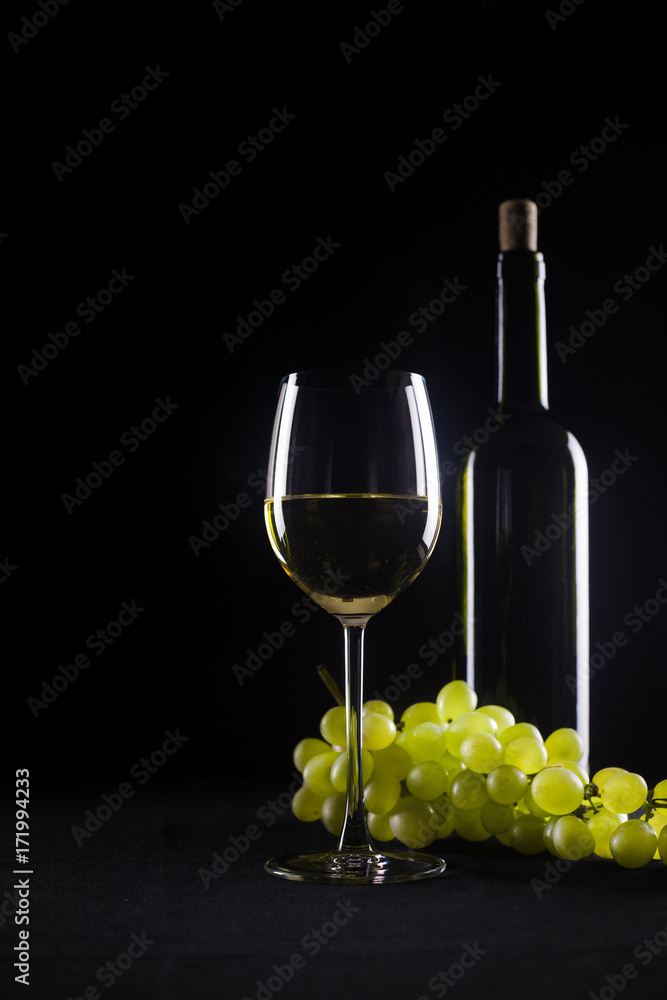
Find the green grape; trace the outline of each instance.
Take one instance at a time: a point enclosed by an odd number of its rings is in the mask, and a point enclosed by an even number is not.
[[[330,751],[331,748],[329,744],[320,739],[314,738],[304,738],[296,746],[293,753],[293,762],[298,771],[302,773],[306,763],[314,756],[326,752]]]
[[[562,815],[557,820],[552,830],[552,838],[554,847],[560,857],[570,860],[578,860],[593,853],[596,843],[594,834],[583,820],[573,815]]]
[[[533,738],[524,736],[516,738],[509,743],[505,745],[503,763],[518,767],[527,774],[534,774],[542,769],[547,761],[547,752],[544,744]]]
[[[595,839],[595,854],[603,858],[611,859],[610,838],[620,824],[627,820],[627,814],[618,814],[603,808],[588,817],[588,826]]]
[[[625,812],[630,813],[640,808],[646,800],[648,790],[646,782],[639,774],[633,773],[615,774],[608,778],[600,788],[600,797],[604,806],[612,812]]]
[[[436,702],[438,714],[443,722],[449,722],[462,714],[472,712],[477,706],[477,696],[475,692],[464,680],[454,680],[445,685],[438,694]]]
[[[439,824],[436,834],[436,839],[447,837],[455,830],[455,810],[447,795],[441,795],[429,803]]]
[[[514,725],[516,720],[513,714],[507,709],[498,705],[485,705],[476,710],[489,715],[493,718],[497,725],[499,734],[509,727]]]
[[[393,835],[410,849],[420,849],[432,843],[435,838],[439,824],[438,819],[429,804],[412,796],[408,796],[400,800],[388,818]]]
[[[501,764],[489,773],[487,779],[487,790],[490,798],[497,803],[504,804],[516,803],[525,793],[528,783],[525,773],[513,765]]]
[[[553,832],[556,822],[562,817],[554,816],[547,820],[544,827],[543,836],[544,845],[551,854],[556,857],[560,856],[555,848],[553,840]]]
[[[667,779],[663,779],[655,785],[652,794],[652,798],[659,800],[663,800],[667,802]],[[667,805],[659,806],[657,808],[660,813],[667,813]]]
[[[347,791],[348,752],[345,750],[338,755],[331,768],[330,779],[333,786],[336,792],[343,793]],[[374,769],[374,760],[372,755],[369,751],[364,749],[362,752],[362,777],[364,783],[370,779]]]
[[[509,710],[496,704],[477,707],[477,694],[465,681],[452,681],[440,689],[435,702],[423,701],[408,706],[402,714],[398,733],[391,704],[378,698],[362,703],[363,791],[369,835],[380,842],[397,838],[410,849],[419,849],[455,831],[470,841],[495,838],[522,854],[537,854],[546,847],[554,856],[573,860],[593,854],[613,859],[624,868],[639,868],[654,858],[667,863],[667,777],[649,793],[643,776],[613,765],[593,773],[592,782],[580,762],[584,749],[583,737],[573,728],[563,727],[552,731],[545,741],[535,725],[517,721]],[[292,813],[300,820],[308,823],[320,818],[330,834],[339,835],[345,821],[348,759],[347,750],[348,729],[346,707],[338,705],[326,712],[320,722],[321,738],[303,738],[293,750],[293,762],[305,782],[292,799]],[[583,820],[586,785],[598,786]],[[651,819],[627,819],[628,815],[644,807]]]
[[[658,839],[662,830],[667,824],[667,815],[656,812],[647,822],[655,831],[658,837]],[[654,857],[655,860],[660,860],[659,849],[657,845]]]
[[[667,865],[667,826],[664,826],[658,836],[658,848],[660,859]]]
[[[626,769],[614,766],[601,769],[593,775],[592,782],[596,784],[600,788],[604,785],[605,781],[610,777],[617,774],[624,774],[628,773]]]
[[[424,722],[431,722],[441,726],[441,721],[437,711],[437,707],[435,703],[431,702],[418,702],[408,707],[403,713],[401,717],[401,722],[403,726],[403,731],[407,731]]]
[[[516,723],[503,731],[500,737],[500,742],[504,748],[515,739],[525,737],[531,738],[543,743],[541,734],[537,727],[529,723],[522,722]]]
[[[544,809],[535,802],[532,794],[531,785],[529,784],[520,803],[518,803],[518,811],[525,811],[534,815],[543,820],[548,819],[552,814]]]
[[[368,829],[372,839],[379,842],[388,841],[394,839],[389,820],[389,815],[379,815],[372,813],[367,813],[366,817]]]
[[[544,821],[530,813],[517,816],[510,828],[509,833],[511,846],[520,853],[528,855],[537,854],[544,850]]]
[[[580,778],[573,772],[565,767],[549,766],[540,771],[533,779],[530,788],[533,801],[550,816],[557,815],[563,816],[574,811],[581,803],[584,797],[584,786]]]
[[[338,793],[326,798],[322,804],[321,817],[323,823],[328,832],[336,836],[340,836],[345,818],[346,808],[346,795]]]
[[[417,725],[406,732],[401,733],[397,741],[410,756],[414,763],[420,763],[428,760],[437,761],[443,756],[447,743],[447,736],[445,732],[439,725],[429,722],[425,722]]]
[[[627,868],[636,868],[643,867],[653,858],[658,838],[654,829],[645,821],[638,819],[630,819],[620,825],[612,835],[610,839],[610,849],[613,857],[620,866]]]
[[[489,733],[483,732],[478,732],[465,737],[460,744],[459,753],[461,761],[469,768],[480,773],[487,774],[503,762],[503,748],[497,738]]]
[[[337,752],[332,751],[325,753],[319,754],[311,758],[304,767],[303,775],[304,783],[315,793],[324,798],[334,794],[335,790],[330,777],[332,767],[338,756]]]
[[[294,815],[298,820],[305,822],[312,822],[321,818],[324,797],[318,795],[305,785],[298,789],[292,799],[291,808]]]
[[[328,710],[321,719],[320,726],[320,731],[322,736],[328,743],[345,748],[347,745],[347,735],[346,710],[344,706],[337,706]]]
[[[362,710],[362,715],[371,712],[387,716],[390,720],[394,721],[394,712],[392,706],[385,701],[379,700],[370,700],[363,703]]]
[[[491,717],[481,712],[473,711],[459,715],[450,724],[446,732],[446,747],[448,752],[456,757],[460,757],[460,745],[467,736],[480,732],[485,732],[495,736],[497,732],[497,724]]]
[[[455,777],[450,787],[449,796],[452,803],[458,810],[467,811],[479,809],[488,798],[485,777],[469,770],[464,770]]]
[[[481,841],[489,839],[493,835],[481,824],[481,809],[471,810],[463,810],[455,809],[454,820],[454,825],[455,829],[462,838],[469,841]]]
[[[404,780],[412,766],[412,759],[408,752],[395,741],[390,746],[372,753],[373,767],[373,773],[376,777],[381,774],[390,774],[400,780]]]
[[[576,761],[564,760],[558,762],[561,766],[571,771],[579,777],[585,787],[590,782],[591,781],[587,771]]]
[[[440,764],[448,774],[454,774],[462,770],[465,765],[463,765],[459,758],[455,757],[447,751],[438,761]]]
[[[463,771],[467,770],[466,766],[461,761],[457,761],[457,764],[448,768],[446,772],[448,779],[448,791],[449,791],[455,778]],[[442,767],[442,760],[441,762],[440,761]]]
[[[544,742],[548,753],[548,763],[554,763],[564,761],[579,761],[584,753],[584,742],[580,734],[575,729],[564,727],[556,730],[549,735]]]
[[[417,798],[429,801],[442,795],[448,787],[448,776],[440,764],[434,761],[425,761],[415,765],[408,774],[406,781],[408,791]]]
[[[382,815],[389,813],[397,803],[401,793],[401,785],[398,779],[392,775],[384,774],[373,778],[364,786],[364,802],[366,809],[370,812]]]
[[[481,808],[480,813],[480,821],[485,830],[493,834],[508,832],[515,819],[515,811],[513,806],[508,804],[501,804],[488,799]]]
[[[363,746],[369,750],[381,750],[392,744],[396,736],[396,727],[393,721],[385,715],[374,712],[369,712],[362,716],[362,738]]]

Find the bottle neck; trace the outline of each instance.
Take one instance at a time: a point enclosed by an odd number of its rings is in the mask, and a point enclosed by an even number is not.
[[[499,253],[497,272],[497,327],[496,332],[498,356],[498,407],[512,413],[512,409],[542,412],[548,409],[546,333],[544,290],[545,271],[543,257],[540,252],[518,249]]]

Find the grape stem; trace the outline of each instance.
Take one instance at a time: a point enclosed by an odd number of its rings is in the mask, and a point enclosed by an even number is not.
[[[336,682],[329,672],[323,664],[319,664],[316,669],[320,678],[323,682],[336,701],[338,705],[345,706],[345,699],[340,690]]]
[[[648,796],[646,801],[641,808],[645,811],[644,821],[649,821],[654,815],[657,810],[661,808],[667,808],[667,800],[663,799],[654,799],[651,791]]]
[[[593,782],[590,782],[584,786],[584,800],[587,800],[595,815],[599,810],[599,809],[593,799],[599,795],[599,788],[597,784]]]

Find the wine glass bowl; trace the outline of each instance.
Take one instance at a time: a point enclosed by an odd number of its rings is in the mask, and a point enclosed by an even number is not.
[[[366,883],[409,880],[439,874],[446,866],[442,858],[412,851],[380,852],[369,837],[363,805],[362,744],[363,656],[365,627],[371,618],[390,604],[419,574],[433,550],[440,529],[441,505],[437,449],[426,385],[421,375],[387,370],[370,382],[359,372],[339,369],[291,374],[282,379],[270,450],[265,515],[270,543],[285,572],[314,601],[338,619],[344,628],[347,750],[348,773],[345,818],[338,847],[333,851],[292,855],[266,862],[267,871],[293,880]]]

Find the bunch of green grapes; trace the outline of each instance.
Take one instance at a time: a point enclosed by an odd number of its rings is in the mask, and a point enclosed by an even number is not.
[[[477,706],[477,695],[466,682],[454,680],[443,687],[434,702],[418,702],[405,709],[397,725],[391,705],[377,700],[364,703],[362,719],[362,769],[364,801],[370,835],[379,842],[397,839],[410,849],[422,849],[436,840],[455,833],[472,842],[493,838],[523,854],[535,854],[543,850],[572,861],[594,854],[628,868],[642,867],[654,858],[667,864],[667,779],[660,781],[650,793],[642,776],[614,766],[601,769],[590,778],[580,763],[584,748],[582,737],[572,728],[559,728],[545,739],[533,724],[516,722],[511,712],[498,705]],[[339,705],[326,712],[320,723],[320,738],[305,738],[294,748],[294,763],[304,779],[292,802],[292,812],[301,821],[321,820],[331,834],[340,835],[346,808],[347,757],[345,708]]]

